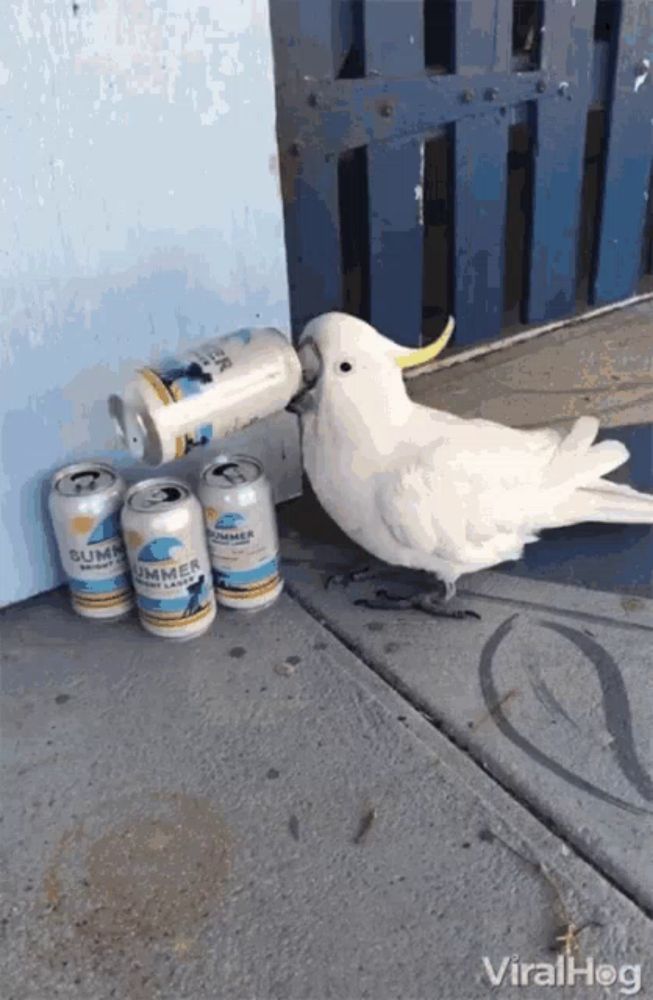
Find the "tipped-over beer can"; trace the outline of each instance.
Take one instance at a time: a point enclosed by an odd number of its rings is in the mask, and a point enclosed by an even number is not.
[[[206,466],[201,473],[199,495],[203,507],[216,596],[220,605],[243,610],[259,609],[273,603],[282,591],[283,583],[279,573],[279,546],[275,510],[270,484],[261,466],[255,459],[240,455],[222,457]]]
[[[113,619],[127,614],[134,605],[125,551],[120,532],[120,511],[126,487],[124,481],[110,466],[94,462],[72,464],[61,469],[53,477],[49,499],[49,505],[59,552],[68,580],[73,609],[84,618]]]
[[[134,457],[156,465],[181,457],[197,447],[235,431],[284,408],[302,386],[301,364],[293,347],[279,330],[268,328],[242,330],[222,338],[217,338],[177,358],[168,359],[158,367],[143,367],[127,386],[123,398],[112,396],[109,401],[109,409],[120,437]]]
[[[169,478],[156,478],[140,482],[128,490],[121,516],[123,533],[127,550],[141,623],[148,632],[165,638],[188,639],[200,635],[208,629],[215,617],[216,609],[200,502],[183,481]]]

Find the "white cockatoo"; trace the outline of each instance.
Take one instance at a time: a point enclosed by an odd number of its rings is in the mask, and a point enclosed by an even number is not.
[[[313,319],[305,326],[298,348],[307,387],[291,406],[301,417],[304,465],[313,489],[326,511],[348,536],[378,559],[393,565],[426,571],[438,577],[441,591],[399,600],[379,591],[379,600],[360,602],[372,607],[415,607],[438,616],[463,617],[467,612],[446,612],[440,599],[452,597],[458,577],[521,557],[525,544],[537,541],[540,530],[591,521],[653,524],[653,497],[602,478],[628,460],[628,450],[616,439],[595,443],[599,420],[588,416],[579,418],[568,433],[552,429],[518,430],[483,419],[466,419],[410,401],[402,377],[402,369],[421,364],[438,354],[452,334],[453,319],[434,345],[411,351],[392,342],[364,321],[335,311]]]

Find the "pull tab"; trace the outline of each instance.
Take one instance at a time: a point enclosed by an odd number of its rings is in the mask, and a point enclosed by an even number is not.
[[[214,476],[223,478],[232,485],[236,485],[246,483],[247,479],[240,470],[237,463],[229,462],[215,467],[213,471]],[[235,472],[229,470],[236,470]]]
[[[74,485],[76,492],[80,492],[84,489],[94,490],[96,488],[97,482],[101,474],[94,470],[90,470],[86,471],[73,473],[70,478]],[[79,480],[84,480],[84,482],[78,481]]]

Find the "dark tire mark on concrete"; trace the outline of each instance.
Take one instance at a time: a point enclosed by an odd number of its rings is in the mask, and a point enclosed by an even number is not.
[[[479,665],[479,678],[481,689],[488,711],[494,707],[493,718],[502,734],[534,761],[573,786],[604,802],[636,815],[652,814],[650,810],[629,802],[598,787],[558,762],[537,747],[514,727],[499,705],[500,695],[495,684],[493,675],[494,659],[502,643],[512,631],[519,614],[514,614],[504,621],[490,636],[482,650]],[[586,639],[581,632],[576,633]]]
[[[550,714],[553,719],[560,717],[570,724],[574,729],[578,730],[578,725],[569,715],[546,683],[539,675],[536,668],[533,664],[528,664],[527,669],[531,676],[531,686],[534,694],[537,699]]]
[[[606,727],[613,741],[611,745],[617,764],[632,787],[647,801],[653,801],[653,781],[639,759],[633,735],[632,720],[627,690],[617,663],[597,641],[575,628],[553,621],[541,621],[542,625],[564,637],[579,649],[595,668],[601,688]]]

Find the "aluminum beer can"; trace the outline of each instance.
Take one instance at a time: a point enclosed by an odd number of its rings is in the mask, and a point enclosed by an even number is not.
[[[228,457],[223,456],[208,464],[201,472],[199,494],[203,509],[217,601],[223,606],[245,610],[259,609],[273,603],[281,593],[284,584],[279,572],[279,545],[275,510],[270,484],[259,462],[247,456],[235,455]]]
[[[126,488],[122,477],[108,465],[91,461],[65,466],[53,476],[49,498],[49,506],[60,556],[68,581],[73,609],[83,617],[98,619],[115,619],[128,613],[134,604],[125,550],[120,531],[120,512]]]
[[[272,328],[243,329],[224,337],[214,339],[187,353],[167,359],[158,366],[141,368],[126,388],[122,398],[114,395],[109,400],[109,410],[120,437],[134,458],[156,465],[184,456],[197,447],[233,432],[283,409],[302,386],[301,364],[293,347],[280,331]]]
[[[150,634],[173,639],[189,639],[204,633],[214,620],[216,611],[208,553],[200,503],[184,481],[170,478],[157,478],[143,481],[131,487],[126,494],[121,520],[141,624]]]

